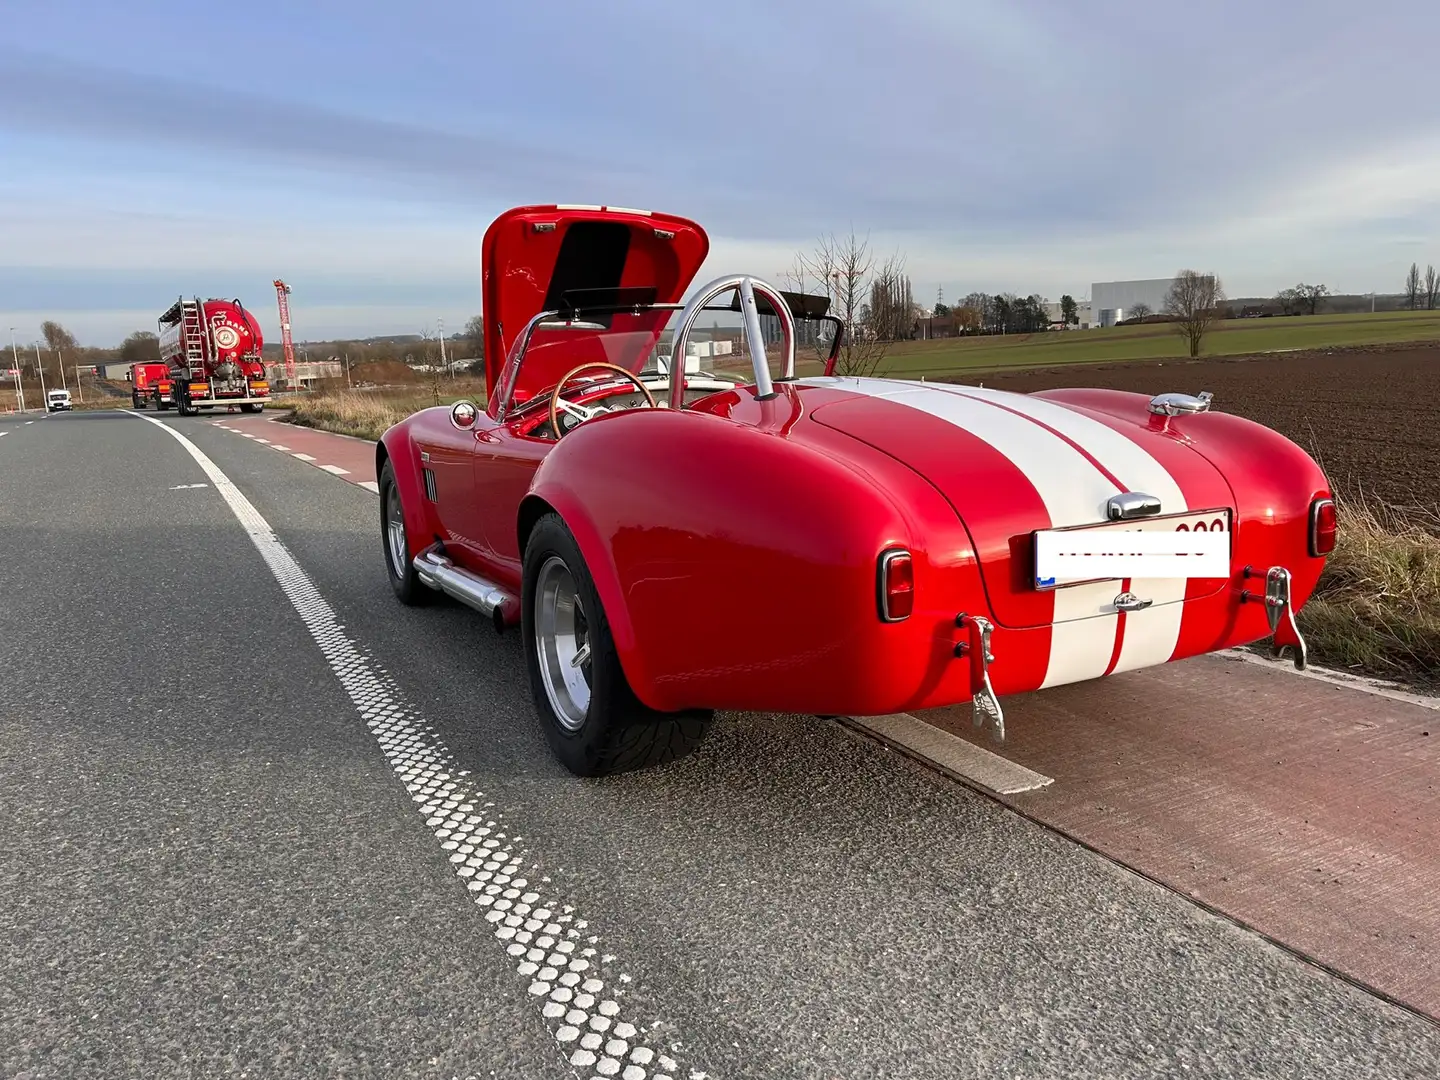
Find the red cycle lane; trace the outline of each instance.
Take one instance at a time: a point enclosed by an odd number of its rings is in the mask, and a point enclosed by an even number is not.
[[[378,494],[378,484],[375,469],[375,444],[370,441],[304,427],[275,418],[247,415],[231,415],[212,421],[213,426],[287,454],[352,483]]]
[[[920,712],[917,718],[964,741],[973,756],[987,750],[1042,776],[996,797],[1020,812],[1264,934],[1303,956],[1440,1020],[1440,712],[1440,700],[1389,696],[1226,652],[1004,700],[1007,740],[1002,747],[974,728],[969,706]]]

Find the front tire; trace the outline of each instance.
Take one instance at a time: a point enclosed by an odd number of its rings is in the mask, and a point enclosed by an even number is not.
[[[411,606],[424,606],[434,599],[435,593],[421,581],[410,558],[404,516],[404,508],[392,463],[388,459],[382,468],[377,486],[379,490],[381,534],[387,577],[396,596],[402,603]]]
[[[525,549],[522,592],[522,631],[532,695],[550,748],[569,771],[580,776],[598,776],[655,766],[687,756],[701,746],[714,718],[711,710],[688,710],[678,713],[659,713],[640,702],[626,680],[597,591],[573,535],[558,514],[550,513],[539,519]]]

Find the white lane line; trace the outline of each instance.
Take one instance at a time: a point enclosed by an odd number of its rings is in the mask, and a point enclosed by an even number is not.
[[[841,717],[842,722],[863,729],[885,743],[922,759],[960,778],[974,782],[1000,794],[1012,794],[1036,789],[1053,783],[1053,779],[933,726],[909,714],[902,713],[875,717]]]
[[[243,437],[254,440],[257,437],[252,434],[247,432],[239,432]]]
[[[8,434],[10,432],[6,431],[0,431],[0,437],[4,437],[3,436]]]
[[[254,437],[256,442],[261,444],[270,445],[269,440],[257,437]]]
[[[338,466],[327,464],[322,464],[317,467],[336,475],[348,475],[349,471]]]
[[[169,490],[177,490],[200,489],[209,487],[206,483],[196,483],[192,484],[183,484],[170,487]]]
[[[298,452],[293,452],[292,455],[298,459],[309,462],[314,462],[315,458],[310,455]]]
[[[523,836],[485,796],[420,712],[407,703],[392,678],[372,662],[339,624],[334,611],[267,522],[227,476],[187,436],[156,419],[141,415],[177,440],[204,471],[250,537],[430,827],[455,870],[495,928],[492,936],[510,957],[519,976],[572,1065],[623,1080],[676,1080],[681,1064],[643,1039],[641,1028],[622,1018],[624,987],[632,978],[619,969],[616,956],[602,952],[599,939],[544,873],[538,853],[518,846]]]
[[[378,483],[373,481],[360,481],[358,485],[378,495]]]
[[[286,452],[290,452],[290,448],[282,445],[273,443],[269,445],[271,445],[272,449],[279,451]]]
[[[31,420],[27,420],[26,422],[25,420],[25,425],[29,425],[34,423],[35,421]]]

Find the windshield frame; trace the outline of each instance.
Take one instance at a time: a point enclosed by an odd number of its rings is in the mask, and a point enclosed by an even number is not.
[[[507,358],[498,390],[491,398],[495,423],[504,423],[513,413],[525,411],[531,401],[543,397],[540,393],[517,406],[513,400],[521,369],[535,331],[542,328],[588,330],[594,331],[609,329],[599,324],[586,325],[586,316],[593,317],[620,314],[638,315],[661,311],[684,312],[693,305],[693,297],[691,302],[594,305],[542,311],[531,318],[517,338]],[[844,330],[844,321],[833,315],[795,314],[791,308],[792,321],[828,322],[835,326],[829,354],[825,361],[825,374],[830,374],[840,351]],[[767,362],[763,349],[757,354],[752,346],[752,382],[735,382],[736,387],[761,384],[761,376],[753,367]],[[733,304],[706,303],[695,311],[735,313],[737,309]],[[668,382],[673,376],[675,361],[673,350],[669,362],[658,372]],[[684,384],[687,378],[682,360],[679,383]],[[796,376],[792,374],[772,381],[792,381]],[[556,324],[552,327],[544,327],[548,323]],[[700,292],[710,292],[708,287]]]

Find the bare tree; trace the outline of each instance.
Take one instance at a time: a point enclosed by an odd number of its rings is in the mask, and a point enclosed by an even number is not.
[[[463,334],[463,339],[466,343],[469,350],[469,359],[483,359],[485,346],[484,323],[483,315],[478,314],[471,317],[467,322]]]
[[[1308,309],[1308,313],[1312,315],[1316,314],[1320,305],[1326,297],[1330,295],[1328,287],[1322,284],[1315,285],[1300,283],[1295,287],[1294,291],[1299,302]]]
[[[1177,274],[1166,297],[1164,308],[1165,313],[1173,317],[1175,330],[1187,341],[1189,357],[1198,357],[1203,338],[1220,315],[1220,304],[1225,299],[1220,279],[1213,273],[1203,274],[1185,268]]]
[[[797,253],[792,269],[785,274],[786,284],[794,291],[829,297],[829,312],[843,323],[842,340],[834,371],[841,376],[872,376],[884,359],[890,344],[875,335],[866,321],[866,305],[874,278],[874,259],[867,240],[858,239],[852,231],[845,239],[837,239],[833,234],[820,240],[812,253]],[[817,359],[829,356],[831,341],[820,339],[815,344]],[[898,261],[892,257],[886,267]]]
[[[1424,291],[1427,310],[1434,310],[1440,296],[1440,279],[1433,265],[1427,265],[1425,277]]]
[[[133,333],[124,339],[119,349],[119,360],[131,363],[160,362],[161,356],[157,335],[153,332],[141,330]]]
[[[1137,320],[1141,320],[1154,313],[1149,305],[1143,302],[1139,302],[1131,307],[1129,315],[1130,319]]]
[[[1421,280],[1418,265],[1412,261],[1412,265],[1407,274],[1404,291],[1409,309],[1413,310],[1418,307],[1421,294]]]

